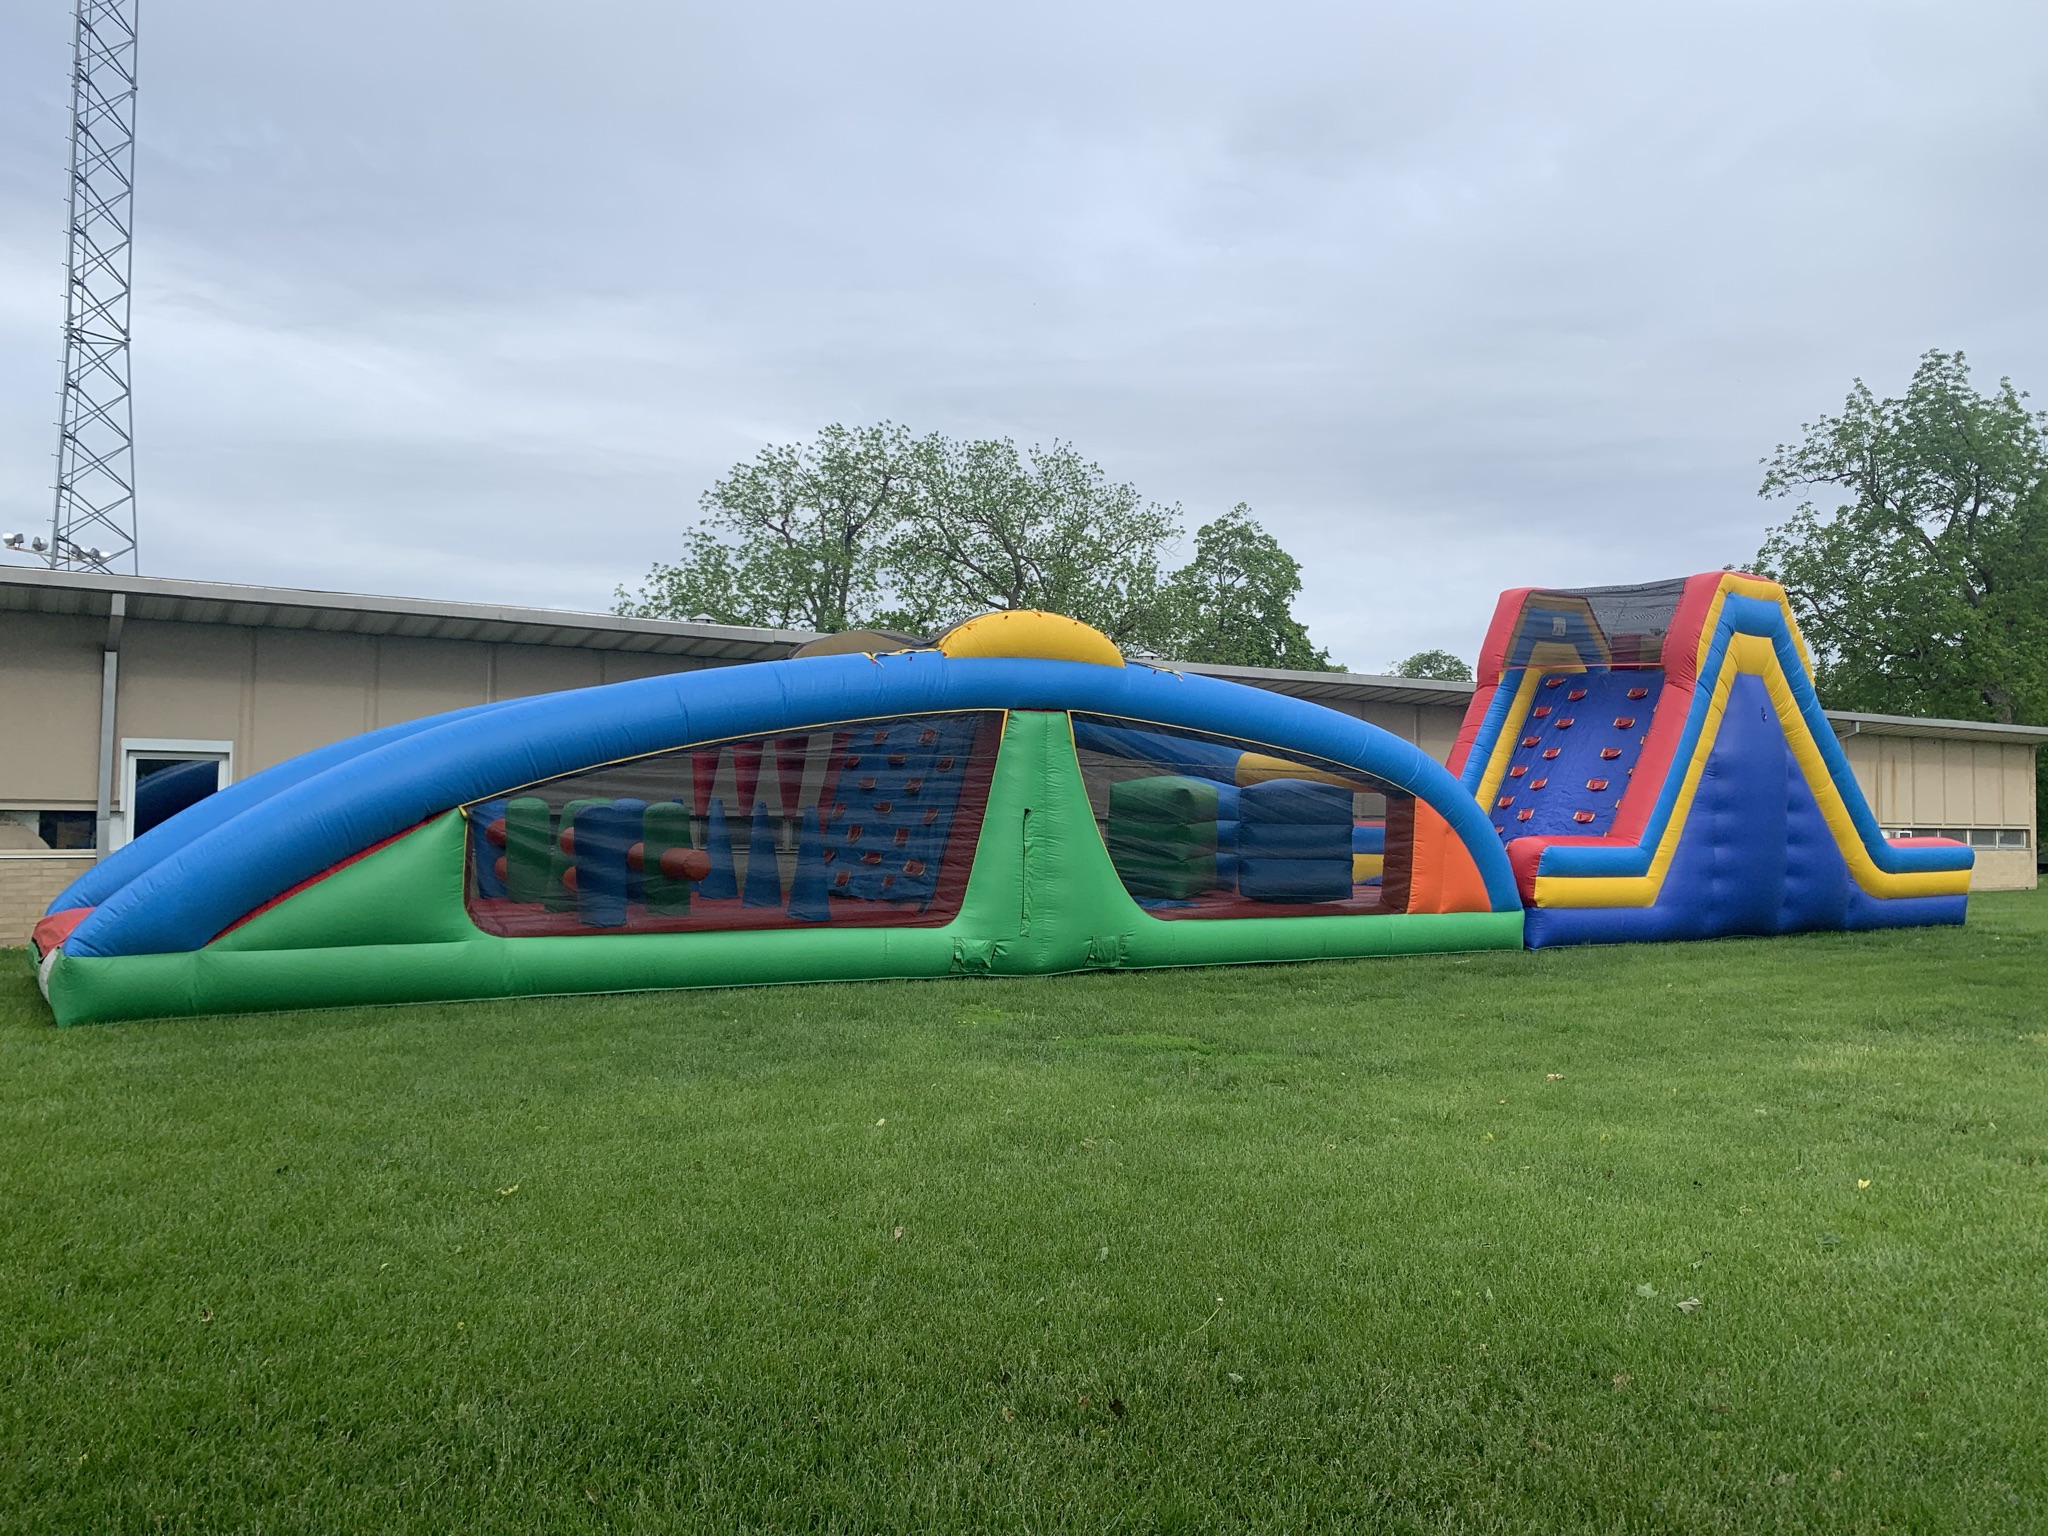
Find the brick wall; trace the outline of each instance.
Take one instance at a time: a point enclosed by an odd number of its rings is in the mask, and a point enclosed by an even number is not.
[[[93,863],[90,855],[46,857],[0,856],[0,947],[26,945],[35,921],[41,916],[53,897]]]
[[[2035,849],[2030,848],[2022,850],[1977,850],[1970,888],[1974,891],[2030,890],[2038,888],[2039,883]]]

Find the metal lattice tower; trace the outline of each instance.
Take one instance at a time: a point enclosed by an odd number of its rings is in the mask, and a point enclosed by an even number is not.
[[[51,568],[111,572],[120,561],[137,571],[129,338],[138,0],[76,0],[65,345],[55,505],[48,559]]]

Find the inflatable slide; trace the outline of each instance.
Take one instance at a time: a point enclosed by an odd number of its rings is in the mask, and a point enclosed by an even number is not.
[[[1809,655],[1781,586],[1729,571],[1646,585],[1575,590],[1515,589],[1502,594],[1479,660],[1477,690],[1448,765],[1489,816],[1514,869],[1529,946],[1961,923],[1973,856],[1961,843],[1885,838],[1815,696]]]

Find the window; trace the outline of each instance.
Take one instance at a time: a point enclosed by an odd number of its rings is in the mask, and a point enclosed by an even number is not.
[[[126,813],[126,840],[138,837],[232,782],[232,742],[150,738],[124,738],[122,742],[122,805]]]
[[[96,841],[96,815],[94,811],[69,809],[18,809],[0,811],[0,854],[38,854],[54,852],[92,852]]]
[[[2029,830],[2022,828],[1923,828],[1885,828],[1887,838],[1940,838],[1964,843],[1978,850],[2023,851],[2031,846]]]
[[[963,712],[851,722],[768,736],[701,744],[578,772],[465,807],[470,845],[466,895],[471,918],[485,931],[506,936],[707,931],[835,926],[937,926],[959,912],[1000,740],[999,712]]]
[[[1077,713],[1073,718],[1076,747],[1098,827],[1120,880],[1139,905],[1161,920],[1381,913],[1404,910],[1412,844],[1413,798],[1343,765],[1272,752],[1254,743]]]

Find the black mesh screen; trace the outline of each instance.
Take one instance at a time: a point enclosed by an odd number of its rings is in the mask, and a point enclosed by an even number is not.
[[[1505,665],[1512,667],[1557,660],[1556,647],[1572,647],[1584,664],[1623,667],[1662,667],[1664,642],[1685,587],[1683,578],[1652,583],[1577,589],[1540,589],[1529,593]]]
[[[949,921],[959,910],[1000,742],[1002,716],[995,711],[888,718],[694,746],[577,772],[466,807],[471,841],[467,895],[471,917],[483,931],[509,936],[720,930],[818,925],[857,926],[932,925]]]
[[[1159,919],[1365,914],[1403,910],[1412,837],[1411,797],[1353,768],[1292,753],[1283,757],[1245,741],[1078,713],[1073,718],[1077,753],[1094,814],[1117,875],[1133,899]]]

